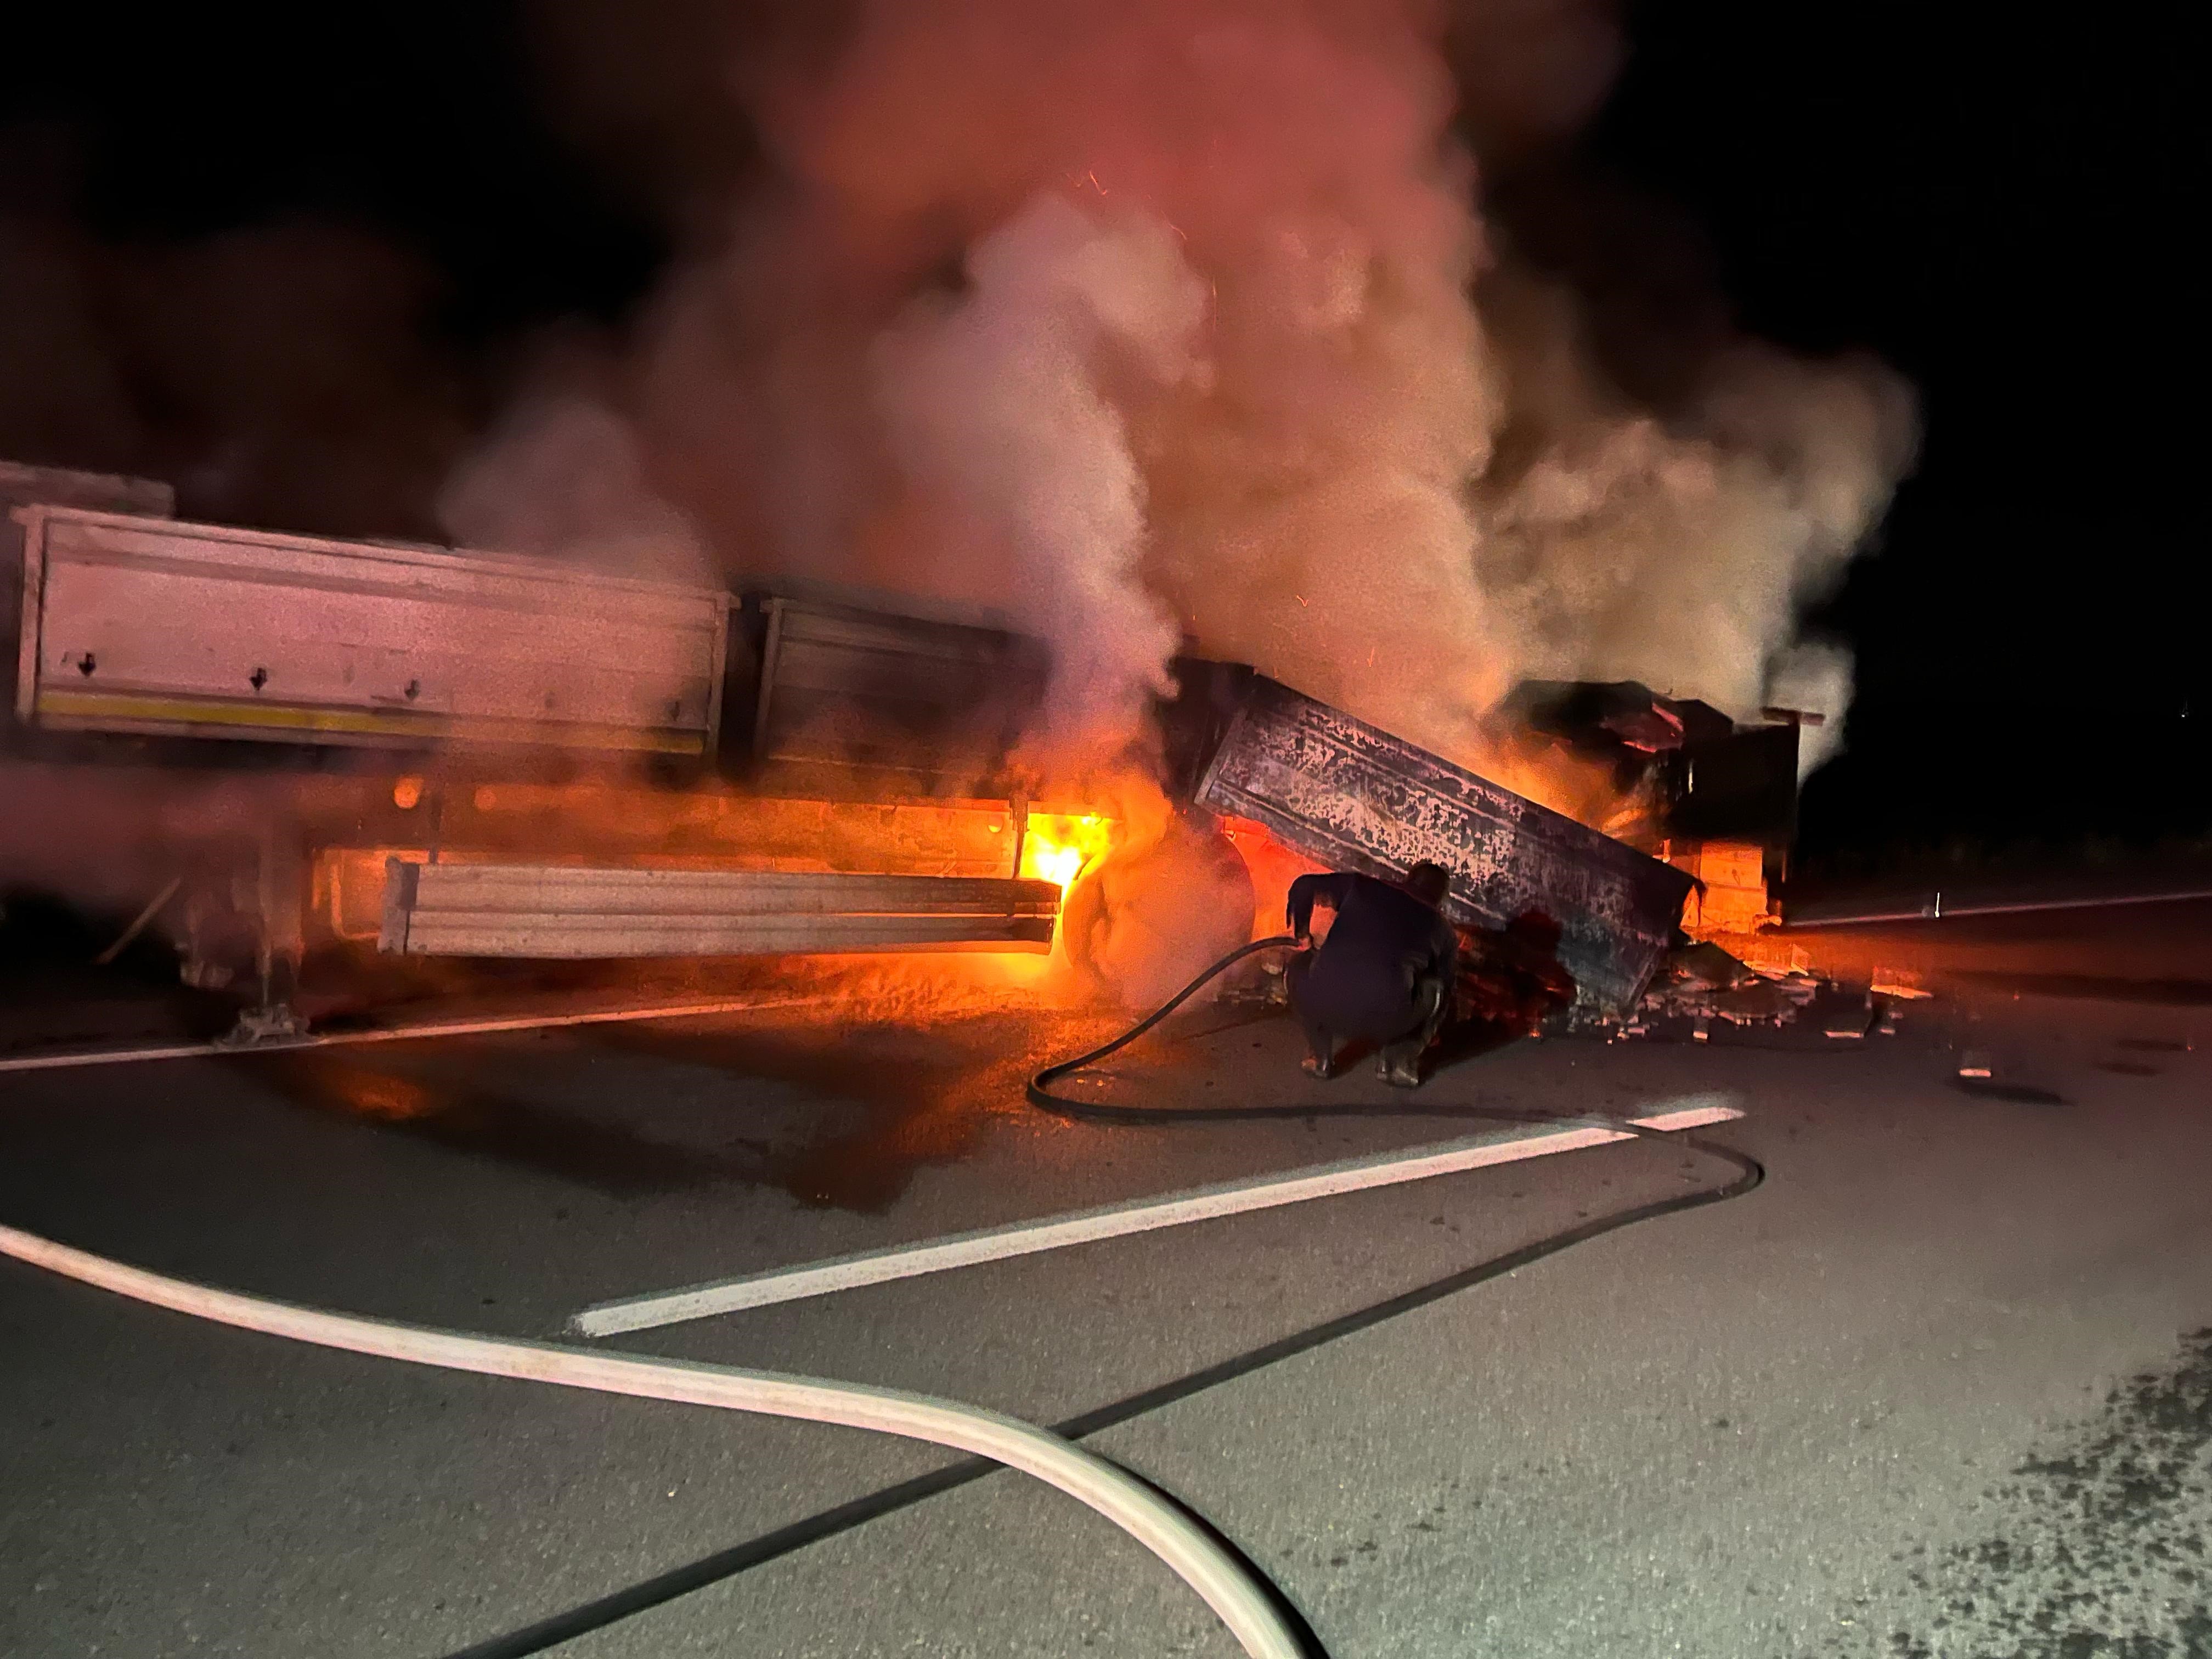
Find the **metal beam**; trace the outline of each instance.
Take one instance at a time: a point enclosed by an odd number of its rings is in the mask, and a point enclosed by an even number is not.
[[[511,556],[344,541],[42,505],[24,509],[24,592],[17,711],[26,723],[70,730],[403,748],[446,743],[706,755],[711,752],[726,647],[728,596],[718,588],[603,575]]]
[[[388,861],[380,950],[398,954],[562,958],[810,953],[880,950],[981,949],[1040,950],[1049,946],[1060,891],[1052,882],[987,878],[421,863]]]

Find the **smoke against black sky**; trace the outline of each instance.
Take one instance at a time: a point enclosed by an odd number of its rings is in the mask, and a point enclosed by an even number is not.
[[[451,328],[439,268],[402,235],[297,222],[120,246],[53,214],[12,213],[10,368],[0,442],[33,457],[168,473],[192,512],[318,527],[416,532],[435,513],[449,534],[605,562],[838,576],[997,605],[1054,640],[1063,667],[1058,717],[1087,697],[1109,725],[1125,717],[1181,634],[1203,651],[1246,659],[1449,752],[1480,748],[1481,711],[1521,675],[1633,676],[1748,714],[1783,675],[1832,689],[1837,654],[1797,651],[1796,615],[1834,582],[1911,453],[1910,398],[1869,358],[1808,362],[1707,328],[1658,385],[1621,372],[1618,318],[1487,209],[1497,179],[1542,177],[1603,100],[1624,50],[1611,7],[1585,0],[1134,3],[694,3],[649,9],[566,0],[532,10],[527,33],[549,107],[610,177],[659,214],[678,257],[623,324],[546,331],[533,318],[490,343]],[[1162,313],[1079,270],[1094,247],[1153,246]],[[1073,252],[1023,226],[1083,223]]]
[[[1482,712],[1522,676],[1634,678],[1750,714],[1784,675],[1792,695],[1834,700],[1847,682],[1838,651],[1801,652],[1796,624],[1872,529],[1913,449],[1911,397],[1871,358],[1806,362],[1721,331],[1698,341],[1662,398],[1613,374],[1587,295],[1531,264],[1481,209],[1488,171],[1556,149],[1599,104],[1621,51],[1607,8],[1566,0],[1442,8],[1421,3],[915,3],[689,9],[666,33],[579,3],[563,8],[567,87],[580,127],[648,176],[692,247],[626,356],[618,401],[657,484],[737,570],[833,575],[1000,605],[1045,634],[1108,710],[1157,681],[1174,638],[1261,667],[1449,753],[1480,752]],[[1022,262],[1062,257],[1024,227],[1057,214],[1103,250],[1133,235],[1176,254],[1160,293],[1203,293],[1202,315],[1162,324],[1133,371],[1121,327],[1149,307],[1133,276],[1119,323],[1086,301],[1088,344],[1071,352],[1066,303],[1008,307],[1002,296],[1095,291],[1091,276]],[[731,64],[716,99],[701,63]],[[918,307],[942,319],[918,348]]]
[[[523,23],[499,7],[398,0],[379,9],[244,7],[216,3],[188,8],[45,7],[14,18],[0,69],[0,455],[54,465],[151,474],[175,483],[185,514],[304,531],[428,537],[439,532],[433,505],[443,481],[506,404],[540,331],[577,315],[606,318],[642,294],[665,252],[641,211],[624,209],[544,129]]]

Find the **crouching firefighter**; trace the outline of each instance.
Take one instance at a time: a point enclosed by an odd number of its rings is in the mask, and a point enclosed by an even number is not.
[[[1421,1057],[1438,1031],[1450,1006],[1458,952],[1458,937],[1440,910],[1449,888],[1449,872],[1433,862],[1413,866],[1401,885],[1358,873],[1309,874],[1290,886],[1285,921],[1302,948],[1286,969],[1288,991],[1310,1050],[1302,1066],[1322,1079],[1334,1075],[1338,1042],[1370,1042],[1379,1047],[1379,1074],[1389,1085],[1419,1087]],[[1317,900],[1332,903],[1335,915],[1318,948],[1312,947],[1312,911]]]

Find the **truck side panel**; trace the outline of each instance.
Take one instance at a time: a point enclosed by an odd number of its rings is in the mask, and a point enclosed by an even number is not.
[[[1040,647],[1001,629],[902,614],[805,597],[760,592],[749,598],[746,614],[762,663],[750,715],[755,779],[763,787],[838,798],[995,794],[1012,750],[1037,705],[1045,672]]]
[[[726,596],[714,590],[603,576],[527,560],[358,544],[40,507],[25,510],[24,603],[16,710],[26,723],[52,729],[400,747],[451,742],[712,756],[727,635]]]

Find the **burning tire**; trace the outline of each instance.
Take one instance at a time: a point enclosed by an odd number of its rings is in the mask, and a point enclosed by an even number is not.
[[[1060,935],[1066,958],[1101,994],[1132,1007],[1149,1006],[1165,998],[1209,963],[1251,939],[1255,898],[1251,874],[1233,843],[1212,825],[1177,820],[1151,843],[1112,852],[1081,876],[1070,889],[1062,909]]]

